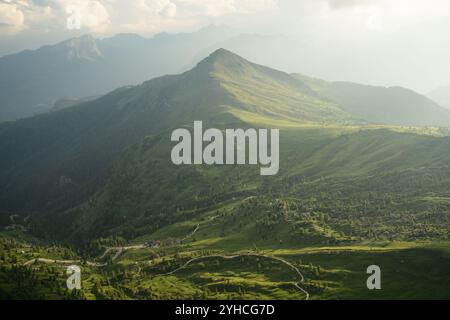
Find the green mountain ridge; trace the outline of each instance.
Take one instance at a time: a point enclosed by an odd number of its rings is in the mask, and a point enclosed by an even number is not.
[[[271,190],[285,190],[285,181],[292,181],[294,191],[298,181],[305,179],[336,179],[355,177],[364,181],[367,177],[381,172],[397,174],[410,169],[422,170],[431,165],[444,168],[448,158],[443,151],[447,139],[393,131],[389,128],[378,130],[374,127],[358,126],[358,119],[342,109],[328,97],[322,98],[320,87],[324,82],[314,82],[252,63],[228,51],[222,49],[216,51],[191,70],[180,75],[165,76],[148,81],[138,86],[124,87],[100,98],[58,111],[0,126],[0,151],[7,156],[0,160],[2,170],[0,174],[2,211],[32,213],[33,219],[41,232],[76,241],[106,236],[117,231],[128,239],[149,232],[153,227],[176,220],[176,210],[195,210],[202,203],[215,204],[235,198],[252,196],[256,193],[266,192],[267,184],[272,185]],[[281,151],[282,166],[280,175],[272,178],[260,178],[255,167],[173,167],[169,157],[172,144],[169,140],[171,130],[179,127],[192,126],[193,120],[204,120],[204,126],[226,128],[280,126],[285,139]],[[135,232],[136,225],[151,226]]]
[[[29,210],[39,208],[65,206],[73,203],[65,200],[48,202],[49,198],[57,198],[65,194],[59,186],[58,181],[63,177],[67,177],[74,182],[68,185],[78,191],[73,194],[82,194],[91,189],[87,184],[100,178],[112,160],[126,148],[146,136],[168,129],[191,124],[195,119],[222,125],[239,121],[231,111],[242,110],[272,116],[276,111],[276,119],[284,118],[290,119],[303,117],[307,112],[314,112],[310,119],[319,119],[324,109],[313,110],[317,100],[297,91],[308,89],[297,81],[284,74],[254,65],[230,53],[218,51],[192,70],[180,75],[165,76],[148,81],[138,86],[124,87],[102,97],[70,108],[11,123],[0,125],[0,148],[6,156],[1,159],[2,200],[7,210],[20,208]],[[23,195],[36,195],[24,202],[18,197],[10,197],[17,192]],[[250,86],[245,84],[247,77],[256,77]],[[264,81],[272,72],[279,77]],[[336,108],[331,107],[338,114],[345,114]],[[273,105],[274,110],[270,113],[269,104]],[[311,100],[303,109],[302,103]],[[245,66],[240,74],[240,65]]]
[[[446,129],[376,125],[360,119],[347,111],[326,94],[329,83],[284,73],[252,63],[226,50],[218,50],[187,73],[156,78],[137,86],[124,87],[99,98],[47,114],[0,125],[0,185],[0,248],[5,252],[0,259],[0,297],[35,297],[106,299],[204,299],[305,299],[304,288],[312,299],[341,298],[448,298],[446,275],[450,224],[450,138]],[[172,129],[191,128],[194,120],[203,120],[205,128],[280,128],[280,170],[277,176],[260,176],[259,166],[176,166],[170,161]],[[75,295],[56,288],[65,288],[66,275],[53,272],[53,266],[62,266],[67,259],[83,266],[83,290]],[[375,260],[383,266],[384,290],[373,292],[366,289],[366,268]],[[353,85],[344,98],[353,100],[361,88]],[[305,274],[305,281],[300,283],[289,264]],[[405,291],[413,282],[415,291]]]
[[[325,121],[336,122],[352,121],[352,116],[338,108],[321,97],[304,83],[292,77],[286,73],[263,66],[254,64],[224,49],[219,49],[204,60],[193,70],[203,70],[219,82],[222,88],[238,102],[243,110],[277,119],[292,120],[305,123],[310,122],[316,123]]]
[[[77,99],[89,96],[99,96],[126,85],[136,85],[146,80],[172,73],[178,73],[188,69],[184,68],[196,54],[199,48],[206,47],[219,40],[227,37],[233,31],[220,27],[210,26],[193,33],[157,35],[149,39],[131,34],[120,34],[106,39],[97,39],[90,35],[86,35],[67,40],[53,45],[47,45],[35,50],[26,50],[18,53],[0,57],[0,122],[17,120],[51,111],[55,102],[60,99],[73,98]]]
[[[359,118],[374,124],[384,124],[402,126],[421,126],[448,127],[450,124],[450,112],[439,105],[430,99],[411,90],[400,87],[379,87],[347,82],[329,82],[308,77],[303,75],[295,74],[294,77],[304,81],[316,90],[317,93],[335,103],[343,110]]]

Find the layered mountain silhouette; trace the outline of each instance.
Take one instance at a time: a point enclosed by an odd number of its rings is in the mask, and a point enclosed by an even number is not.
[[[308,77],[296,73],[295,77],[303,81],[312,87],[319,94],[324,97],[329,99],[335,103],[343,110],[353,115],[370,123],[406,126],[425,126],[448,127],[450,123],[450,112],[439,105],[428,97],[419,94],[411,90],[400,87],[385,87],[364,85],[348,82],[329,82]]]
[[[450,109],[450,86],[443,86],[438,88],[437,88],[429,93],[428,93],[427,97],[428,96],[432,99],[437,102],[444,107]]]
[[[99,98],[88,99],[70,107],[33,117],[0,125],[0,202],[5,212],[25,212],[31,214],[36,224],[53,235],[70,236],[74,239],[93,238],[121,230],[123,236],[131,238],[149,230],[154,224],[154,218],[171,220],[178,207],[195,208],[199,201],[214,203],[237,196],[284,189],[287,185],[295,186],[302,176],[318,179],[326,175],[335,176],[374,175],[381,170],[386,173],[427,166],[440,166],[448,160],[448,139],[398,133],[393,130],[370,130],[360,133],[353,128],[368,123],[366,104],[374,97],[369,95],[358,96],[360,86],[352,85],[351,90],[344,91],[344,98],[333,93],[334,85],[296,75],[292,75],[252,63],[226,50],[219,49],[184,74],[159,77],[136,86],[123,87]],[[260,127],[282,127],[281,165],[280,176],[265,179],[259,176],[257,169],[250,167],[175,167],[170,160],[170,134],[172,129],[192,126],[193,120],[203,120],[205,126],[221,128]],[[396,113],[398,99],[388,99],[379,104],[385,117]],[[94,49],[73,52],[77,59],[98,58]],[[401,89],[401,95],[417,96],[413,93]],[[374,90],[376,94],[384,95],[385,91]],[[141,230],[136,230],[137,226],[146,226]],[[416,108],[427,108],[426,103]]]
[[[205,51],[229,38],[233,35],[233,31],[225,27],[210,26],[197,32],[186,34],[170,34],[162,33],[149,40],[133,34],[123,34],[104,39],[96,39],[88,35],[68,40],[58,44],[44,47],[33,51],[26,51],[0,58],[0,122],[20,119],[72,105],[61,102],[101,95],[125,85],[135,85],[154,77],[179,73],[191,67],[195,59],[203,55]],[[432,101],[410,90],[399,88],[384,88],[339,82],[326,84],[317,95],[328,99],[327,106],[333,105],[345,113],[349,113],[355,118],[372,123],[419,126],[447,126],[450,118]],[[243,46],[247,41],[247,37],[259,39],[255,36],[240,36],[237,41]],[[307,60],[312,58],[306,55],[298,57],[299,60]],[[335,116],[336,110],[330,111],[330,117]],[[264,43],[267,39],[263,37],[259,42]]]
[[[62,110],[10,123],[0,125],[0,149],[4,157],[0,158],[3,201],[8,204],[7,198],[19,191],[25,195],[35,194],[35,202],[29,199],[28,209],[48,206],[47,200],[54,189],[58,190],[57,181],[62,176],[69,176],[75,182],[72,187],[87,191],[85,184],[101,174],[111,160],[126,148],[146,136],[189,124],[196,120],[202,120],[211,124],[224,126],[240,122],[239,116],[246,115],[277,120],[288,120],[303,123],[351,120],[351,116],[327,101],[322,99],[305,84],[287,74],[251,63],[232,53],[222,49],[216,51],[191,70],[180,75],[165,76],[148,81],[138,86],[124,87],[99,98]],[[18,197],[18,203],[11,203],[11,209],[25,204]],[[35,181],[36,185],[26,183],[31,179]]]
[[[149,39],[132,34],[121,34],[107,39],[96,39],[91,36],[87,35],[65,41],[54,45],[45,46],[37,50],[28,50],[0,58],[0,122],[14,120],[31,116],[51,110],[56,100],[78,98],[103,94],[125,85],[134,85],[155,77],[173,73],[178,73],[190,66],[199,48],[207,47],[219,40],[227,37],[231,31],[223,27],[210,26],[194,33],[178,34],[171,35],[163,33]]]

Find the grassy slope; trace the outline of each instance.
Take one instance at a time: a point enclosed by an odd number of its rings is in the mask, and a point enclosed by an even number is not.
[[[445,210],[448,186],[446,177],[438,178],[448,161],[446,150],[449,138],[383,129],[348,127],[310,127],[300,124],[282,129],[282,169],[280,176],[267,179],[259,177],[257,168],[188,167],[176,168],[164,161],[171,147],[162,136],[149,137],[128,151],[119,163],[107,187],[87,204],[88,208],[84,216],[92,218],[91,213],[111,213],[91,222],[97,228],[104,225],[111,233],[135,238],[134,243],[141,243],[150,239],[177,239],[193,231],[197,225],[202,226],[195,236],[183,245],[161,249],[157,254],[164,258],[138,275],[136,261],[144,267],[155,250],[130,251],[105,275],[89,269],[84,294],[86,298],[188,298],[304,299],[303,295],[294,289],[292,271],[274,263],[262,261],[204,261],[174,275],[152,278],[151,275],[167,272],[188,259],[175,254],[195,252],[206,255],[210,251],[228,254],[243,250],[262,250],[267,253],[284,257],[301,267],[308,279],[307,286],[312,299],[447,298],[445,275],[449,249],[416,245],[372,252],[354,243],[371,239],[378,232],[382,240],[386,232],[402,240],[448,239],[448,215],[445,211],[433,220],[421,217],[431,210]],[[383,270],[383,291],[371,293],[365,289],[365,268],[372,263],[381,265]],[[384,216],[376,217],[369,212],[361,218],[362,202],[367,200],[366,192],[373,192],[375,207],[387,193],[399,202],[380,209]],[[334,213],[327,207],[336,208],[347,197],[362,197],[354,202],[358,207],[354,215],[342,215],[347,209]],[[265,199],[300,202],[301,208],[283,211],[281,215]],[[440,232],[421,235],[410,230],[420,229],[435,227]],[[253,208],[245,206],[251,196],[258,196]],[[334,248],[303,251],[328,243]],[[399,211],[391,216],[384,215],[393,208]],[[431,263],[434,267],[431,273],[423,273]],[[297,214],[312,211],[307,219]],[[407,186],[416,176],[418,185]],[[109,278],[117,279],[112,285],[104,281]],[[374,229],[374,234],[368,235],[363,232]],[[271,216],[278,222],[271,227]],[[378,180],[372,177],[379,174],[385,175]],[[122,272],[128,273],[125,278],[118,276]],[[329,217],[322,221],[322,213]],[[177,203],[176,208],[166,204]],[[414,224],[408,224],[412,215]],[[340,250],[343,243],[350,243]],[[219,214],[220,218],[209,220]],[[337,250],[339,254],[328,252]]]
[[[305,295],[292,285],[299,280],[295,272],[281,263],[268,259],[252,257],[242,257],[230,260],[218,258],[203,259],[171,275],[163,275],[180,266],[190,258],[215,254],[228,254],[222,250],[191,250],[177,247],[128,251],[113,265],[101,269],[82,265],[83,279],[83,290],[75,294],[65,290],[65,266],[36,264],[27,269],[19,266],[30,259],[45,255],[50,258],[63,259],[74,257],[74,253],[64,248],[31,246],[1,240],[2,252],[0,259],[0,298],[57,299],[233,299],[304,299]],[[319,247],[298,249],[259,249],[253,252],[285,259],[300,269],[306,280],[302,287],[307,290],[312,300],[327,299],[449,299],[447,266],[450,261],[450,245],[443,243],[369,243],[357,245]],[[382,272],[382,291],[368,291],[365,285],[368,276],[365,271],[372,264],[380,265]]]
[[[131,221],[135,235],[143,234],[132,242],[141,243],[150,239],[162,240],[167,244],[190,233],[200,224],[200,230],[183,245],[156,250],[161,257],[141,278],[131,277],[124,282],[139,293],[129,294],[135,298],[196,298],[299,299],[305,298],[292,287],[292,271],[268,262],[204,261],[174,275],[154,278],[146,277],[172,270],[183,263],[192,252],[202,255],[212,252],[229,254],[244,250],[261,250],[266,253],[284,257],[300,266],[309,279],[307,286],[313,299],[361,299],[448,298],[445,279],[449,247],[421,245],[416,240],[448,239],[448,180],[439,176],[447,163],[445,148],[449,138],[395,132],[391,130],[371,130],[324,128],[283,129],[285,165],[280,177],[270,179],[270,194],[267,199],[279,199],[284,203],[300,203],[301,207],[293,210],[285,209],[281,212],[265,201],[265,182],[258,174],[257,169],[228,169],[217,167],[193,167],[180,169],[165,166],[164,156],[170,149],[167,144],[151,138],[130,151],[123,161],[122,176],[132,175],[108,186],[88,212],[115,211],[127,221]],[[364,288],[366,278],[365,269],[369,264],[379,264],[383,270],[383,291],[371,292]],[[127,252],[119,263],[131,273],[136,272],[135,262],[146,264],[155,251],[146,249],[139,252]],[[378,238],[386,241],[392,238],[414,242],[407,245],[387,248],[376,244],[360,246],[358,242]],[[143,210],[160,210],[157,204],[162,200],[180,207],[166,207],[163,216],[169,220],[160,220],[152,214],[146,216]],[[365,212],[364,201],[372,201],[368,207],[386,206],[372,212]],[[129,225],[122,225],[112,232],[126,236]],[[357,206],[351,213],[347,207],[339,208],[342,203]],[[393,203],[381,204],[387,195],[393,198]],[[106,207],[103,198],[116,199]],[[311,210],[310,216],[304,217],[297,214]],[[430,265],[435,265],[431,273],[426,273]],[[251,196],[257,196],[256,204],[252,200]],[[324,243],[332,246],[320,249]],[[124,198],[120,190],[127,190]]]
[[[328,82],[298,74],[297,73],[294,77],[306,83],[320,95],[327,98],[339,106],[340,108],[356,117],[372,123],[395,125],[426,126],[448,127],[450,123],[450,113],[435,102],[430,99],[411,90],[399,87],[379,87],[347,82]]]
[[[257,167],[206,167],[202,166],[176,167],[169,162],[170,149],[173,144],[169,141],[170,131],[145,138],[142,142],[128,149],[112,170],[109,182],[88,204],[75,210],[82,216],[75,227],[75,232],[88,232],[91,226],[104,226],[103,230],[95,227],[96,232],[125,232],[127,238],[152,231],[152,227],[164,225],[173,221],[194,219],[195,213],[183,216],[177,213],[187,208],[193,210],[210,206],[235,197],[246,197],[260,193],[268,187],[278,196],[289,185],[288,194],[293,194],[306,187],[303,179],[316,184],[312,187],[327,192],[328,184],[314,181],[318,179],[355,179],[364,183],[374,175],[399,175],[405,172],[430,168],[447,168],[449,138],[440,136],[447,134],[444,130],[381,126],[356,126],[350,116],[314,93],[314,83],[309,85],[284,73],[253,64],[229,52],[219,50],[203,61],[193,70],[181,76],[169,85],[171,96],[169,105],[182,101],[194,101],[195,108],[182,107],[186,114],[172,113],[182,127],[191,127],[194,119],[203,119],[206,127],[281,127],[281,170],[279,176],[263,178],[259,176]],[[143,97],[148,87],[137,88],[137,97]],[[347,188],[342,180],[339,184],[342,193]],[[200,92],[204,93],[202,103],[198,101]],[[209,83],[207,88],[202,87],[205,82]]]
[[[85,202],[57,215],[53,214],[47,216],[51,232],[79,244],[91,239],[116,235],[136,243],[153,239],[163,240],[165,244],[161,250],[128,251],[121,260],[103,272],[88,269],[86,298],[191,298],[195,297],[228,298],[305,298],[292,287],[292,272],[270,261],[206,261],[176,275],[152,278],[183,263],[191,254],[204,255],[213,252],[229,254],[244,250],[261,250],[286,257],[305,271],[313,298],[356,298],[371,297],[361,286],[365,266],[374,256],[356,244],[366,241],[449,241],[448,178],[449,141],[444,132],[432,129],[344,126],[353,120],[333,104],[319,99],[302,83],[280,73],[220,53],[211,60],[206,60],[192,72],[176,77],[162,78],[132,89],[133,95],[121,98],[116,111],[120,113],[130,108],[131,121],[123,129],[147,121],[150,114],[159,108],[177,107],[177,111],[152,120],[152,123],[191,126],[194,119],[202,119],[215,127],[281,126],[281,172],[276,177],[260,177],[258,167],[207,167],[203,166],[175,167],[170,162],[170,130],[155,132],[129,146],[114,163],[105,185]],[[421,249],[400,248],[379,252],[380,264],[387,266],[387,297],[426,297],[431,290],[404,290],[404,283],[419,280],[415,288],[432,288],[427,281],[436,286],[435,297],[447,298],[438,280],[445,272],[448,248],[436,250],[425,247]],[[340,254],[330,256],[327,249],[310,252],[297,251],[325,246],[344,247]],[[415,259],[410,270],[406,264],[398,273],[392,271],[398,258]],[[171,245],[174,241],[191,232],[198,224],[201,229],[181,245]],[[430,262],[436,263],[436,270],[425,280],[421,273]],[[146,104],[158,97],[159,104]],[[238,65],[232,77],[227,73]],[[274,117],[270,108],[281,114]],[[317,119],[327,119],[323,124]]]

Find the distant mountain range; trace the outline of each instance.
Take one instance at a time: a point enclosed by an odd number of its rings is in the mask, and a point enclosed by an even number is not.
[[[229,37],[232,31],[223,27],[211,26],[194,33],[178,34],[170,35],[165,32],[150,39],[143,38],[134,34],[121,34],[113,37],[100,40],[88,35],[62,42],[55,45],[46,46],[34,51],[29,50],[0,58],[0,121],[14,120],[45,112],[51,110],[57,100],[78,98],[103,94],[125,85],[134,85],[155,77],[173,73],[178,73],[191,66],[194,58],[198,52],[199,48],[205,48],[220,40]]]
[[[366,87],[354,84],[329,83],[299,75],[292,75],[250,62],[231,52],[219,49],[185,73],[160,77],[136,86],[123,87],[99,98],[87,99],[50,113],[0,125],[0,201],[3,212],[25,212],[31,214],[36,229],[56,237],[79,241],[118,233],[128,239],[149,232],[160,224],[176,221],[177,208],[195,208],[199,201],[213,203],[240,195],[274,192],[290,186],[294,188],[305,177],[321,179],[325,176],[372,176],[381,172],[385,174],[429,166],[438,167],[448,162],[448,140],[407,133],[397,133],[398,128],[380,130],[366,125],[376,116],[374,123],[403,121],[399,114],[408,109],[399,102],[418,101],[413,105],[419,116],[406,115],[412,125],[424,124],[421,114],[430,111],[429,121],[445,121],[443,110],[427,99],[409,90]],[[220,128],[282,127],[281,166],[280,175],[265,181],[252,167],[231,167],[173,166],[170,161],[170,131],[175,128],[192,126],[193,120],[202,120],[205,126]],[[376,105],[378,113],[366,107]],[[367,132],[358,133],[367,127]]]
[[[427,97],[405,88],[399,87],[381,87],[364,85],[348,82],[329,82],[311,78],[296,74],[295,77],[305,82],[319,94],[329,99],[335,103],[343,110],[353,115],[370,123],[406,126],[425,126],[448,127],[450,123],[450,112],[439,105]]]
[[[448,109],[450,109],[450,86],[443,86],[432,91],[428,94],[428,98],[429,97],[438,103],[442,106]]]
[[[236,47],[241,52],[250,52],[253,47],[259,48],[265,43],[285,45],[287,40],[282,37],[266,37],[254,35],[236,35],[233,30],[223,27],[210,26],[197,32],[186,34],[160,34],[150,39],[131,34],[124,34],[100,40],[87,35],[33,51],[26,51],[0,58],[0,122],[19,119],[73,105],[78,101],[82,101],[94,96],[99,96],[122,86],[139,84],[146,80],[163,75],[179,73],[190,68],[208,52],[208,48],[215,48],[220,43],[230,47]],[[420,126],[448,126],[450,122],[446,111],[429,99],[410,90],[397,87],[391,88],[374,87],[342,82],[328,83],[319,79],[316,83],[317,94],[326,99],[328,105],[332,105],[362,121],[385,124]],[[309,78],[298,75],[293,77],[303,81],[305,86],[314,87]],[[296,58],[300,60],[312,60],[307,55]],[[297,108],[307,108],[305,104],[298,103]],[[306,114],[305,120],[309,119],[312,114]],[[437,95],[436,100],[442,101]],[[268,60],[263,57],[258,60]]]

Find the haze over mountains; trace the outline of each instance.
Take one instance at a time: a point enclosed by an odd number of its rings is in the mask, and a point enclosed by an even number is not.
[[[54,104],[59,99],[72,98],[80,98],[102,94],[125,85],[134,85],[155,77],[173,73],[178,73],[190,67],[199,48],[207,47],[229,35],[231,31],[225,28],[212,26],[194,33],[170,35],[162,33],[149,40],[133,34],[121,34],[113,37],[100,40],[88,35],[68,40],[55,45],[46,46],[34,51],[29,50],[0,58],[0,121],[13,120],[30,116],[51,110]]]
[[[445,109],[429,98],[406,88],[398,87],[385,87],[364,85],[348,82],[328,82],[312,78],[297,74],[295,77],[304,81],[312,87],[319,94],[329,99],[337,104],[345,111],[353,115],[370,123],[395,125],[406,126],[424,126],[449,127],[449,111]]]
[[[124,34],[101,40],[88,36],[73,39],[51,46],[46,46],[35,51],[26,51],[0,58],[0,122],[14,120],[76,104],[77,100],[100,95],[117,88],[128,85],[135,85],[149,79],[167,74],[174,74],[187,70],[221,44],[226,48],[235,48],[239,52],[246,52],[262,61],[272,61],[262,48],[263,44],[275,48],[285,48],[291,38],[279,36],[235,35],[232,29],[211,26],[197,32],[186,34],[160,34],[149,40],[133,34]],[[385,92],[384,88],[337,82],[327,86],[327,93],[322,89],[322,95],[340,105],[342,109],[365,121],[386,124],[428,126],[447,126],[449,122],[446,112],[442,112],[437,104],[412,91],[399,88],[391,88]],[[311,52],[305,51],[300,55],[295,55],[295,61],[314,62]],[[310,46],[312,41],[305,39],[304,47]],[[293,60],[287,65],[296,65]],[[289,72],[303,71],[294,69]]]
[[[444,86],[436,89],[427,94],[432,99],[437,102],[442,106],[448,109],[450,109],[450,86]]]

